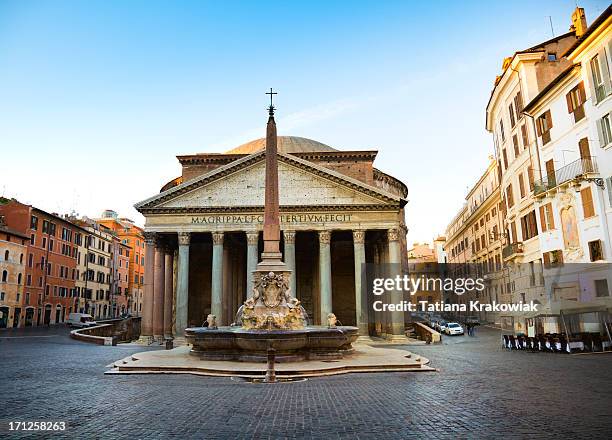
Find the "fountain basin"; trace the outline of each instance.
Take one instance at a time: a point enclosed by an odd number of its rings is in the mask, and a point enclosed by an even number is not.
[[[295,330],[259,330],[253,329],[247,330],[240,327],[220,327],[216,329],[211,329],[204,327],[194,327],[185,329],[185,336],[188,343],[192,344],[191,355],[198,356],[205,360],[223,360],[253,362],[267,362],[267,350],[270,346],[276,350],[276,362],[285,362],[311,360],[340,359],[345,355],[353,352],[352,343],[356,341],[358,336],[358,328],[350,326],[340,326],[333,328],[329,328],[321,326],[308,326],[303,329]]]

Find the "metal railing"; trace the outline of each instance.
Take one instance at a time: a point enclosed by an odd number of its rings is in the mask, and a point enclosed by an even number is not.
[[[502,250],[502,256],[505,260],[513,255],[522,254],[523,252],[523,243],[521,242],[517,242],[506,245]]]
[[[559,185],[582,175],[587,174],[598,173],[598,167],[595,157],[590,156],[590,157],[581,158],[555,171],[552,175],[548,175],[539,180],[534,181],[534,194],[537,195],[547,191]]]

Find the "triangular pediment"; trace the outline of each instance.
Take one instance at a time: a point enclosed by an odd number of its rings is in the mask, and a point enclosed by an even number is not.
[[[232,207],[243,208],[264,206],[265,193],[265,154],[259,152],[180,185],[136,205],[139,210],[159,209],[163,210]],[[278,156],[279,184],[279,197],[281,206],[334,206],[361,205],[365,206],[380,205],[398,205],[400,198],[351,178],[301,159],[280,152]]]

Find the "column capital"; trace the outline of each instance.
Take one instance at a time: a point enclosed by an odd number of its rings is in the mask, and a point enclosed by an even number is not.
[[[188,245],[190,244],[191,234],[190,232],[178,232],[178,241],[179,245]]]
[[[145,244],[150,246],[155,245],[156,245],[157,241],[157,233],[148,231],[143,233]]]
[[[389,229],[387,232],[388,237],[388,241],[398,241],[399,239],[399,233],[398,229],[392,228],[394,229]]]
[[[363,244],[365,240],[365,231],[363,230],[353,230],[353,239],[354,243],[359,244]]]
[[[259,232],[246,232],[247,242],[248,245],[257,245],[259,240]]]
[[[294,244],[295,242],[295,231],[289,230],[285,230],[284,232],[283,230],[283,235],[285,244]]]
[[[216,245],[222,245],[223,243],[224,237],[224,233],[222,232],[212,232],[212,236],[213,244]]]
[[[329,244],[331,240],[331,231],[319,231],[319,242],[323,244]]]

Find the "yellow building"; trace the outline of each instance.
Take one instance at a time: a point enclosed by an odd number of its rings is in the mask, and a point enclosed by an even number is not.
[[[500,193],[500,175],[497,161],[490,156],[489,167],[467,194],[465,205],[450,223],[446,232],[447,239],[445,247],[448,259],[450,275],[460,277],[464,276],[479,277],[485,280],[485,290],[481,292],[475,291],[469,294],[457,295],[451,292],[445,296],[445,301],[453,303],[467,303],[472,300],[488,303],[509,303],[512,285],[504,274],[502,258],[502,245],[505,234],[503,226],[504,216]],[[481,321],[498,322],[500,317],[492,313],[480,312],[480,315],[476,314]]]
[[[23,292],[25,273],[25,264],[27,256],[27,244],[31,238],[8,227],[4,220],[4,216],[0,216],[0,328],[20,327],[26,325],[26,314],[23,307],[29,304],[30,298],[24,298]],[[28,325],[32,325],[32,320],[33,314],[27,314]]]

